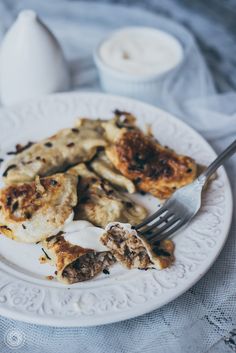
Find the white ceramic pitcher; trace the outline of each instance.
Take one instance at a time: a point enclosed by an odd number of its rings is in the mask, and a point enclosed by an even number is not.
[[[24,10],[18,16],[15,22],[4,37],[0,50],[0,92],[2,104],[9,105],[35,97],[58,91],[63,91],[68,90],[70,83],[70,77],[68,67],[61,48],[58,42],[54,36],[50,31],[37,16],[35,12],[31,10]]]

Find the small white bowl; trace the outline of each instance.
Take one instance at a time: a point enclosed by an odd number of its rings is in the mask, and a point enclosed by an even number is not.
[[[120,95],[131,97],[145,101],[151,103],[156,103],[158,98],[161,94],[165,81],[178,70],[180,66],[183,62],[184,54],[184,48],[180,40],[171,34],[161,29],[157,30],[168,34],[173,37],[178,41],[182,48],[182,57],[179,62],[175,66],[164,72],[145,75],[136,75],[123,72],[110,66],[101,58],[100,53],[100,49],[104,42],[112,38],[112,36],[121,31],[125,31],[127,29],[149,30],[155,31],[155,28],[145,27],[127,27],[127,28],[114,32],[110,35],[101,41],[97,47],[94,52],[94,60],[99,73],[99,76],[102,88],[107,92],[115,94]]]

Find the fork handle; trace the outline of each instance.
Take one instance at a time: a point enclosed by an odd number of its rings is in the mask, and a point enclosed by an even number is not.
[[[205,182],[222,164],[236,152],[236,140],[235,140],[212,162],[204,172],[200,175],[198,179],[201,181]]]

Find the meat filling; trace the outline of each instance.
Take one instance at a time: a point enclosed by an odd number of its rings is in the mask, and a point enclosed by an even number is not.
[[[139,236],[135,230],[131,228],[131,226],[127,224],[117,223],[110,223],[106,228],[106,233],[102,235],[100,239],[103,244],[109,249],[116,259],[116,260],[129,269],[136,268],[143,269],[152,268],[156,268],[161,269],[170,266],[174,259],[173,253],[174,249],[174,243],[170,240],[164,240],[160,242],[153,248]]]
[[[62,278],[67,282],[71,284],[84,281],[91,279],[104,270],[116,262],[115,258],[113,257],[111,253],[107,252],[92,252],[82,256],[70,264],[63,270],[62,274]]]

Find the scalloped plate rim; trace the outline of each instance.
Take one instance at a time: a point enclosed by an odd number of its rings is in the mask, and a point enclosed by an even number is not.
[[[209,269],[217,258],[223,247],[227,238],[230,228],[232,218],[233,204],[232,192],[228,178],[224,168],[223,167],[221,172],[225,181],[225,191],[227,195],[227,207],[228,211],[225,217],[224,233],[219,242],[218,247],[212,256],[208,264],[198,275],[195,279],[184,285],[173,294],[171,290],[166,293],[165,297],[158,301],[153,300],[150,304],[146,304],[141,308],[134,308],[133,312],[128,311],[127,314],[123,311],[107,313],[105,315],[99,315],[95,316],[91,315],[74,317],[69,316],[65,317],[52,316],[52,317],[36,315],[37,313],[25,311],[16,311],[14,308],[4,307],[0,304],[0,314],[6,317],[13,319],[35,324],[62,327],[81,327],[107,324],[133,318],[152,311],[165,305],[180,296],[200,280]],[[190,126],[164,110],[136,100],[124,97],[92,92],[72,92],[70,93],[59,93],[30,100],[30,101],[18,104],[11,107],[4,107],[0,109],[0,113],[17,109],[20,107],[26,107],[27,105],[56,98],[67,100],[70,96],[85,98],[93,97],[95,100],[100,98],[105,99],[110,99],[123,101],[123,103],[139,105],[143,110],[150,109],[164,115],[181,127],[185,127],[195,135],[197,139],[205,143],[209,152],[215,156],[216,154],[212,148],[204,138]],[[16,284],[24,282],[30,285],[31,283],[27,278],[24,280],[18,280],[14,273],[10,273],[7,271],[0,269],[0,275],[1,275],[1,271],[8,274],[13,280],[17,279]],[[50,291],[50,285],[37,285],[37,287],[44,287],[44,291]],[[78,289],[71,287],[72,291],[76,291]],[[115,286],[114,282],[111,286]],[[79,287],[79,291],[83,290]],[[57,286],[53,288],[56,290]],[[1,277],[0,278],[0,285],[1,283]]]

